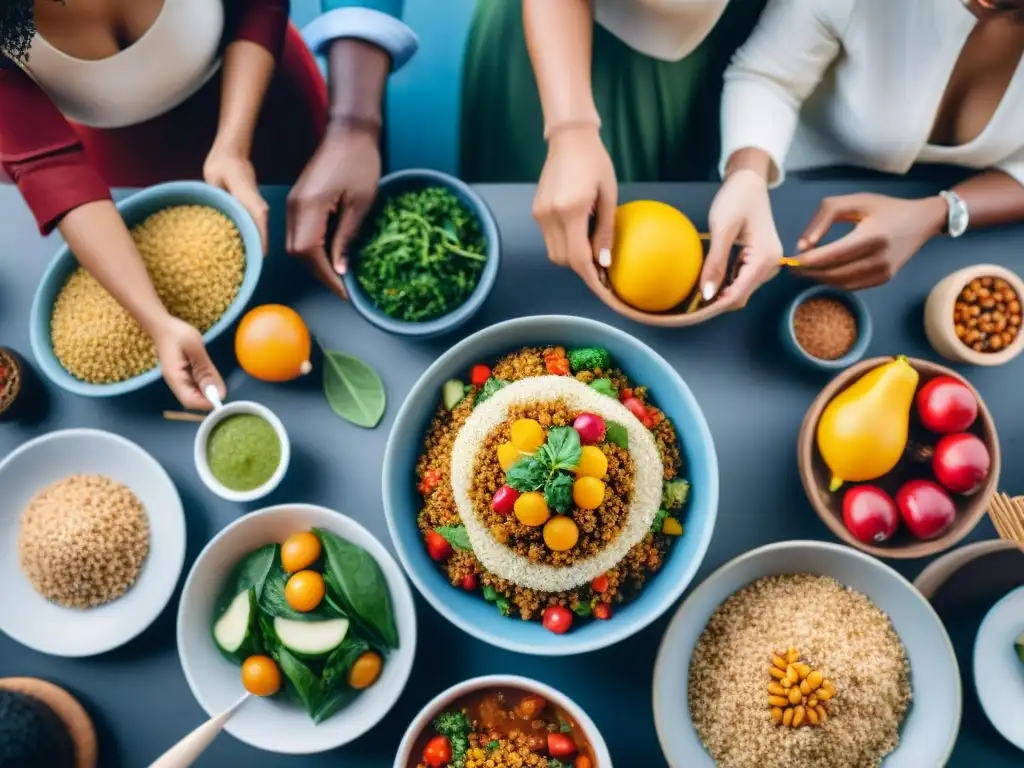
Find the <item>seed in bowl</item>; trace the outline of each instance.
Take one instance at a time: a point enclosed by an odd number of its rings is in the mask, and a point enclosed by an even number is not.
[[[954,305],[954,317],[955,331],[960,341],[976,352],[999,352],[1012,344],[1019,333],[1022,319],[1021,298],[1007,281],[998,277],[987,276],[974,279],[962,289]]]
[[[207,206],[182,204],[157,211],[131,230],[131,234],[159,297],[169,312],[205,333],[225,312],[237,296],[244,276],[245,256],[242,238],[236,225],[222,213]],[[100,384],[122,381],[144,373],[157,365],[157,354],[152,340],[124,308],[85,269],[77,268],[63,285],[54,302],[50,323],[51,341],[55,357],[70,374],[85,382]]]
[[[793,317],[793,325],[794,335],[799,346],[809,355],[819,360],[836,360],[846,355],[853,347],[857,340],[858,330],[856,318],[846,302],[834,297],[815,297],[802,302],[795,310]]]

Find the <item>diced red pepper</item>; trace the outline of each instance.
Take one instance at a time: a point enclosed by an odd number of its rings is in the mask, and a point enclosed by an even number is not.
[[[462,580],[462,587],[467,591],[472,592],[477,589],[478,583],[477,574],[470,572],[465,575]]]
[[[603,593],[608,589],[609,583],[607,576],[602,574],[592,580],[591,585],[594,592],[599,593]]]
[[[650,412],[646,412],[641,419],[640,419],[644,427],[649,430],[654,428],[655,424],[653,416]]]
[[[470,373],[470,383],[475,386],[482,387],[491,376],[492,372],[490,368],[485,365],[479,364],[473,366]]]
[[[647,414],[646,409],[642,402],[635,397],[630,397],[622,401],[622,403],[638,420],[643,421]]]
[[[453,548],[445,538],[435,531],[428,531],[425,538],[428,552],[433,560],[440,562],[444,561],[453,554]]]
[[[628,399],[633,397],[633,390],[630,388],[624,388],[619,390],[618,397],[619,395],[620,402],[624,402]]]
[[[562,357],[548,356],[545,360],[546,369],[549,374],[562,376],[570,374],[571,370],[569,362],[566,357]]]
[[[423,495],[429,494],[441,480],[441,472],[437,469],[430,469],[423,473],[418,489]]]
[[[603,620],[611,619],[611,611],[610,604],[605,602],[597,602],[593,607],[593,615],[596,619]]]
[[[570,757],[576,753],[576,747],[574,742],[571,737],[563,733],[548,733],[548,751],[550,756],[555,758]]]

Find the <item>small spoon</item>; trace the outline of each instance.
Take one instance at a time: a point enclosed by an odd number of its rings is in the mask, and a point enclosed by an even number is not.
[[[240,706],[248,700],[251,694],[246,692],[242,697],[225,710],[198,727],[151,764],[150,768],[187,768],[193,764],[221,731],[227,722]]]
[[[212,404],[215,411],[223,408],[223,402],[220,396],[216,384],[209,384],[203,391],[206,398]]]

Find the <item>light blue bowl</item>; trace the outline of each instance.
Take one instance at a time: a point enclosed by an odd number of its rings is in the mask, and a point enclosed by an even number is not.
[[[487,260],[476,287],[464,303],[447,314],[428,322],[409,322],[392,318],[377,308],[358,282],[358,253],[354,254],[353,261],[343,280],[351,301],[357,312],[370,322],[383,330],[396,335],[425,339],[450,333],[468,321],[481,307],[493,289],[498,274],[501,250],[500,235],[494,215],[481,197],[462,181],[442,172],[424,169],[410,169],[390,174],[381,179],[377,200],[365,220],[371,227],[386,201],[406,192],[439,186],[447,187],[479,220],[486,246]],[[365,230],[360,236],[360,241],[366,234]]]
[[[782,344],[796,360],[812,368],[832,372],[844,369],[858,361],[864,356],[872,337],[872,320],[866,304],[857,294],[825,285],[815,285],[801,292],[792,300],[783,316],[780,329]],[[813,298],[834,298],[844,303],[855,315],[857,327],[857,338],[852,348],[843,357],[833,360],[825,360],[814,357],[806,352],[796,340],[794,321],[796,309],[806,301]]]
[[[235,223],[241,233],[246,257],[245,274],[236,298],[221,317],[203,336],[207,343],[216,338],[236,320],[252,296],[259,279],[264,257],[261,239],[256,225],[244,207],[228,193],[204,183],[195,181],[178,181],[154,186],[138,192],[119,202],[116,206],[128,227],[133,227],[155,212],[168,207],[180,205],[204,205],[218,210]],[[113,397],[137,390],[160,379],[162,374],[160,366],[127,380],[108,384],[93,384],[78,379],[65,370],[53,353],[50,326],[52,309],[56,296],[78,264],[66,243],[47,267],[36,291],[30,314],[30,342],[37,364],[46,377],[66,391],[86,397]]]
[[[624,332],[593,320],[566,316],[537,316],[510,320],[482,330],[455,345],[431,365],[411,390],[397,415],[386,448],[383,467],[383,496],[386,519],[400,559],[414,584],[437,611],[467,633],[494,646],[528,654],[552,656],[577,654],[609,646],[638,632],[666,612],[688,587],[706,553],[716,520],[719,488],[718,465],[712,437],[697,401],[677,372],[651,348]],[[442,385],[449,378],[465,377],[474,363],[492,364],[499,356],[526,346],[542,346],[550,344],[572,347],[595,345],[605,347],[631,380],[648,387],[654,401],[675,425],[684,454],[683,475],[693,484],[684,519],[685,535],[675,543],[664,565],[633,601],[617,610],[610,620],[583,623],[561,636],[544,629],[539,622],[505,617],[480,596],[452,587],[428,554],[416,522],[423,503],[416,489],[415,466],[423,444],[423,438],[440,402]]]
[[[805,572],[830,577],[870,598],[889,617],[909,656],[913,699],[902,726],[899,746],[883,762],[884,768],[920,768],[946,765],[955,744],[962,713],[961,681],[956,656],[944,626],[926,598],[894,569],[874,558],[846,546],[816,541],[789,541],[769,545],[744,553],[718,569],[688,596],[671,621],[659,649],[653,676],[653,704],[657,734],[669,765],[691,768],[713,768],[714,763],[703,747],[689,716],[688,681],[691,655],[712,614],[729,596],[763,576]]]

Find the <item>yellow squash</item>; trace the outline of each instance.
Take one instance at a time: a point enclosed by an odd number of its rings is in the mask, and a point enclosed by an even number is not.
[[[876,479],[890,472],[901,459],[907,444],[910,414],[920,375],[902,355],[895,360],[872,369],[834,398],[826,407],[817,425],[817,447],[832,475],[829,489],[834,492],[845,482],[858,482]]]

